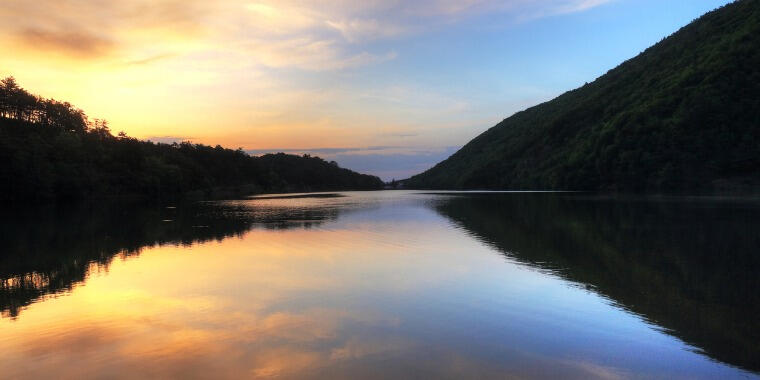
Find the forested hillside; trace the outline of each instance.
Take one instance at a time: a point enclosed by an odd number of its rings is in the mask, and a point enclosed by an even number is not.
[[[760,187],[760,0],[739,0],[707,14],[591,83],[509,117],[471,141],[451,157],[425,172],[405,181],[406,187],[446,189],[542,189],[665,192],[701,191],[757,191]]]
[[[263,192],[379,189],[384,185],[378,177],[359,174],[317,157],[274,154],[259,157],[251,156],[242,151],[189,143],[164,144],[138,140],[121,133],[116,136],[112,135],[106,122],[98,119],[90,121],[84,112],[67,103],[43,98],[30,94],[19,86],[10,76],[0,82],[0,193],[0,199],[37,199],[133,196],[150,198],[181,195],[191,192],[201,195],[224,189],[228,191]]]

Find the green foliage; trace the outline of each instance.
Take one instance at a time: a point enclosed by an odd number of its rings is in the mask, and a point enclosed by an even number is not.
[[[431,169],[406,181],[405,186],[413,188],[484,189],[540,189],[642,191],[688,191],[755,190],[760,188],[760,0],[740,0],[707,14],[591,83],[562,95],[553,100],[517,113],[474,139],[451,157]]]
[[[242,151],[189,143],[159,144],[131,138],[122,133],[117,136],[112,135],[106,122],[98,119],[90,122],[84,113],[69,104],[41,98],[29,94],[18,86],[13,78],[9,77],[0,82],[0,193],[0,199],[37,199],[127,196],[150,197],[169,197],[194,192],[209,194],[221,189],[246,192],[318,191],[331,190],[366,190],[382,188],[383,182],[377,177],[355,173],[317,157],[276,154],[254,157]]]

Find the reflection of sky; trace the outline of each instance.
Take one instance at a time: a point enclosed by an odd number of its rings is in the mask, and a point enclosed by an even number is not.
[[[68,294],[31,305],[17,320],[0,319],[0,372],[11,377],[92,377],[337,378],[341,377],[384,378],[401,376],[503,378],[504,374],[550,378],[617,378],[629,375],[642,376],[728,378],[741,374],[694,353],[674,338],[660,332],[593,293],[546,274],[513,263],[426,207],[427,195],[388,193],[353,193],[347,198],[299,199],[252,201],[296,207],[346,205],[350,210],[335,220],[303,229],[276,230],[254,229],[241,237],[183,247],[166,246],[146,249],[139,257],[113,263],[106,271],[97,272]],[[364,200],[372,207],[352,207]]]

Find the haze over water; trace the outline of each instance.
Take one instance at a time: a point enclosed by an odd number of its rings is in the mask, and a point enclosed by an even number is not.
[[[750,199],[687,198],[619,199],[581,194],[513,193],[439,193],[384,191],[253,198],[241,200],[148,206],[110,204],[66,209],[20,210],[3,217],[0,255],[0,372],[3,378],[397,378],[651,378],[756,378],[760,365],[757,288],[760,202]]]

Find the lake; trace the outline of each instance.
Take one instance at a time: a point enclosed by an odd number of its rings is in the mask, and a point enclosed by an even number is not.
[[[0,251],[0,378],[261,378],[286,379],[459,378],[760,378],[760,202],[756,199],[696,197],[619,197],[572,193],[477,193],[402,191],[379,191],[270,196],[238,200],[154,205],[111,203],[7,209],[3,214]]]

